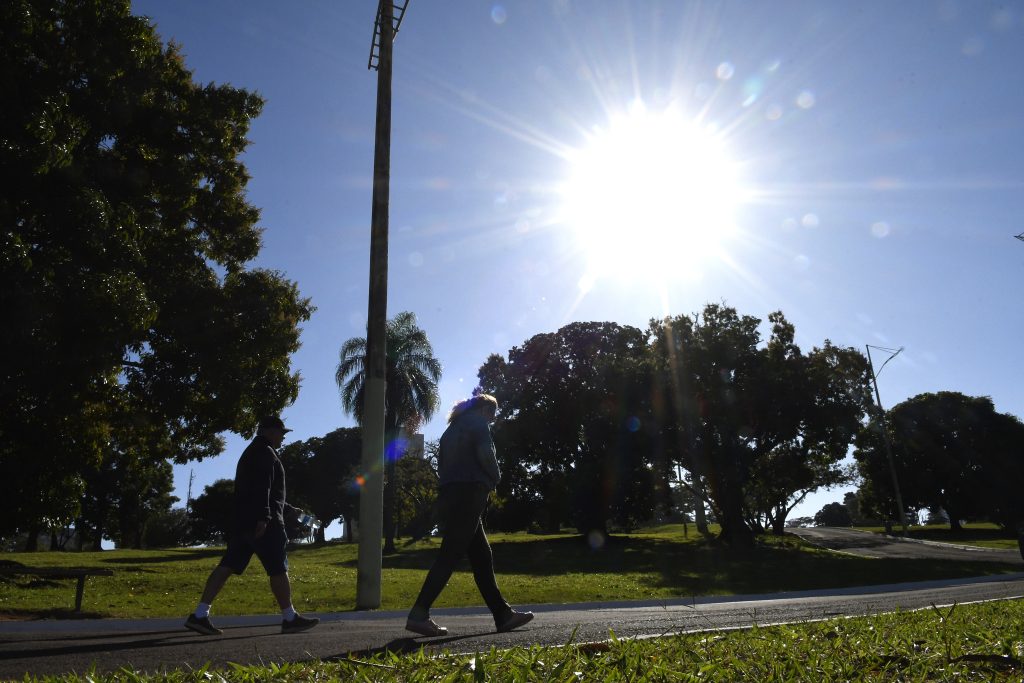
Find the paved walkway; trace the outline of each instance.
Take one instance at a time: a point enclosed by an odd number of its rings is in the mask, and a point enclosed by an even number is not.
[[[483,608],[435,609],[432,616],[451,630],[448,636],[433,639],[414,637],[404,630],[405,612],[356,612],[321,614],[323,623],[307,633],[282,635],[277,615],[214,618],[216,624],[226,630],[223,636],[200,636],[183,628],[183,619],[104,620],[0,622],[0,680],[22,679],[26,674],[41,675],[114,671],[125,666],[134,671],[158,672],[206,666],[222,669],[230,663],[251,664],[340,659],[385,651],[406,652],[424,648],[469,653],[497,648],[605,641],[613,629],[616,637],[627,638],[822,619],[992,599],[1024,599],[1024,573],[979,578],[762,595],[711,597],[652,601],[523,606],[536,612],[536,620],[512,633],[496,634],[489,614]]]

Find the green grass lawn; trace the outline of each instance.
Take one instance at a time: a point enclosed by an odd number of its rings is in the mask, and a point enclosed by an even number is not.
[[[759,593],[962,577],[1020,571],[1020,564],[863,559],[816,549],[793,537],[762,537],[753,551],[737,554],[706,540],[692,531],[684,538],[682,526],[669,525],[626,534],[614,534],[603,547],[593,548],[576,535],[493,534],[491,538],[499,582],[507,598],[516,604],[557,603]],[[122,550],[87,553],[9,553],[3,558],[33,567],[87,566],[113,569],[114,576],[89,578],[82,611],[92,617],[179,617],[193,609],[209,572],[218,562],[223,548]],[[334,543],[319,547],[299,547],[289,552],[295,608],[306,613],[354,610],[357,555],[356,545]],[[0,580],[0,614],[18,618],[70,616],[73,605],[74,581],[4,576]],[[399,552],[384,558],[382,609],[406,609],[412,604],[440,543],[436,538],[407,545],[399,541]],[[261,567],[256,559],[243,576],[232,578],[216,601],[216,614],[264,614],[277,612]],[[482,604],[467,566],[456,573],[436,604],[437,608]]]

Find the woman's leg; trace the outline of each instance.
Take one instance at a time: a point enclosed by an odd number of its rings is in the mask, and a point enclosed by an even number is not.
[[[425,580],[418,597],[409,614],[410,619],[420,621],[428,618],[430,608],[449,580],[457,563],[467,552],[479,524],[479,511],[474,516],[472,508],[477,505],[476,486],[471,484],[449,484],[442,488],[439,498],[440,518],[444,525],[444,534],[440,550]]]
[[[485,531],[481,518],[467,550],[476,584],[486,604],[497,622],[505,618],[513,610],[503,597],[496,583],[493,568],[493,555]]]

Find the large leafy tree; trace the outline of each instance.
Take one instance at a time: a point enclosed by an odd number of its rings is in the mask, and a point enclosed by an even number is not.
[[[1019,493],[1024,479],[1024,427],[1016,416],[998,413],[989,397],[972,397],[956,392],[923,393],[896,405],[887,412],[886,421],[892,445],[893,462],[904,504],[911,509],[940,508],[946,511],[952,529],[959,529],[961,520],[985,518],[1011,528],[1024,518],[1024,503]],[[881,436],[880,423],[876,418],[859,433],[855,455],[864,483],[861,490],[869,506],[889,513],[894,494],[888,459]]]
[[[219,479],[204,488],[203,492],[190,503],[190,514],[191,535],[194,542],[204,544],[219,544],[225,542],[232,523],[234,492],[234,481],[230,479]]]
[[[313,310],[291,282],[275,272],[245,268],[260,248],[259,211],[245,200],[246,170],[240,162],[250,122],[263,106],[259,96],[230,86],[195,83],[176,46],[163,46],[148,19],[131,16],[128,0],[12,0],[0,4],[0,82],[6,101],[0,112],[0,170],[6,182],[0,201],[0,302],[6,317],[0,350],[0,462],[7,474],[0,486],[0,534],[37,529],[43,520],[78,516],[85,487],[83,472],[100,470],[114,440],[133,441],[132,430],[161,432],[179,463],[219,453],[222,431],[252,432],[261,413],[278,410],[296,398],[299,377],[290,371],[288,356],[298,348],[298,326]],[[162,451],[147,454],[152,461],[168,455]]]
[[[398,481],[400,486],[396,502],[396,523],[400,532],[404,535],[416,539],[423,537],[429,534],[434,524],[434,509],[438,494],[438,477],[430,459],[425,457],[405,457],[396,462],[396,468],[399,472]]]
[[[852,525],[852,519],[846,506],[841,503],[833,502],[825,505],[814,515],[814,522],[816,526],[843,527],[848,527]]]
[[[774,419],[768,422],[769,432],[761,433],[758,438],[759,452],[753,462],[747,494],[748,517],[754,527],[770,526],[775,534],[782,535],[788,513],[809,494],[821,488],[851,483],[855,470],[842,464],[870,406],[870,396],[865,356],[855,349],[836,347],[829,342],[805,355],[792,342],[793,327],[779,324],[780,314],[772,314],[773,332],[766,351],[765,370],[776,379],[770,390],[778,404]],[[788,350],[779,354],[780,343]]]
[[[434,416],[439,404],[438,384],[443,368],[435,356],[427,334],[418,325],[415,315],[410,312],[402,312],[386,322],[386,376],[384,429],[386,449],[386,483],[384,493],[384,516],[385,552],[395,552],[394,539],[396,531],[395,494],[398,486],[395,462],[403,455],[399,435],[404,427],[409,431]],[[358,337],[347,340],[341,347],[335,376],[344,409],[355,418],[361,426],[364,422],[367,351],[366,338]]]
[[[780,311],[769,315],[771,333],[762,341],[759,318],[739,315],[734,308],[709,303],[700,314],[652,321],[653,352],[663,398],[657,403],[670,457],[709,484],[707,493],[722,527],[722,539],[742,546],[750,543],[754,531],[768,524],[781,534],[787,513],[810,491],[846,481],[849,475],[840,465],[867,409],[866,366],[862,355],[852,349],[836,347],[829,342],[805,355],[794,342],[795,330]]]
[[[286,472],[289,503],[310,512],[323,523],[316,533],[318,541],[323,542],[327,525],[342,517],[348,529],[358,513],[358,489],[355,481],[361,458],[361,431],[357,428],[339,428],[321,437],[316,437],[288,444],[281,450],[281,459]]]
[[[539,334],[509,351],[508,360],[493,354],[479,371],[481,389],[496,394],[501,409],[494,428],[503,475],[498,491],[505,507],[504,524],[532,522],[553,531],[568,522],[582,533],[606,533],[610,524],[631,527],[651,517],[659,494],[668,499],[667,472],[654,465],[654,426],[649,418],[646,337],[640,329],[610,323],[570,323],[555,333]],[[532,508],[536,514],[532,520],[523,519],[523,513]]]
[[[659,335],[660,368],[667,369],[667,377],[660,385],[667,388],[666,411],[675,453],[685,468],[708,481],[711,500],[722,528],[721,537],[728,542],[746,543],[753,537],[744,517],[745,491],[749,478],[753,452],[748,446],[757,431],[756,419],[765,412],[758,402],[762,395],[756,386],[760,371],[760,320],[752,316],[741,316],[732,308],[711,304],[698,316],[679,316],[665,320],[652,326]]]
[[[129,424],[111,425],[111,433],[98,466],[81,472],[85,487],[78,515],[75,519],[75,529],[83,536],[83,547],[100,550],[102,538],[113,538],[119,547],[142,547],[146,542],[146,528],[152,519],[167,514],[177,499],[170,494],[173,488],[173,472],[168,460],[175,456],[175,449],[164,429]]]

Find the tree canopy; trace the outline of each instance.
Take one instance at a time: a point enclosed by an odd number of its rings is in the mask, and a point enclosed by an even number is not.
[[[770,336],[762,340],[761,319],[712,303],[699,314],[652,321],[647,331],[611,323],[572,323],[553,333],[536,335],[504,357],[493,354],[479,370],[481,388],[498,396],[501,408],[494,429],[503,471],[496,524],[512,529],[532,524],[552,530],[567,522],[586,532],[633,526],[670,507],[674,467],[679,464],[691,474],[681,483],[711,504],[725,540],[742,544],[768,525],[781,534],[787,514],[810,491],[848,481],[851,473],[841,464],[868,405],[866,361],[856,350],[834,346],[828,341],[805,355],[794,342],[795,330],[780,311],[769,315]]]
[[[816,526],[847,527],[852,525],[852,519],[848,509],[844,504],[837,502],[833,502],[825,505],[814,515],[814,522]]]
[[[280,410],[297,396],[299,377],[290,370],[289,355],[299,347],[299,325],[314,309],[281,273],[245,267],[260,251],[259,211],[244,198],[248,175],[239,158],[246,148],[249,125],[263,105],[258,95],[228,85],[196,84],[176,45],[164,46],[147,19],[130,15],[129,0],[12,0],[0,6],[0,76],[6,103],[0,110],[0,169],[7,185],[0,199],[2,258],[0,265],[0,300],[7,317],[0,348],[0,460],[8,474],[0,488],[5,507],[0,534],[37,527],[49,520],[67,521],[79,514],[88,472],[102,470],[115,442],[141,448],[149,461],[200,459],[220,452],[222,431],[252,432],[261,414]]]
[[[866,362],[857,350],[833,346],[828,340],[805,356],[795,342],[795,329],[780,311],[769,315],[770,336],[763,342],[760,331],[762,320],[723,305],[708,304],[699,315],[670,318],[650,323],[662,399],[656,404],[661,406],[669,456],[709,483],[708,492],[726,539],[748,544],[752,532],[765,521],[781,534],[787,513],[810,491],[846,481],[849,475],[840,465],[869,405]]]
[[[922,393],[896,405],[887,412],[885,423],[889,431],[895,468],[904,505],[911,510],[940,508],[946,512],[952,528],[958,529],[962,520],[984,518],[1011,529],[1024,518],[1024,499],[1020,494],[1024,479],[1024,426],[1017,417],[997,412],[991,398],[969,396],[956,392]],[[864,482],[860,490],[867,505],[885,515],[898,519],[893,503],[895,498],[888,460],[883,445],[880,421],[877,416],[858,433],[855,455]]]
[[[656,477],[652,467],[652,431],[656,429],[647,406],[645,360],[647,339],[640,329],[610,323],[570,323],[554,333],[537,335],[509,351],[508,360],[493,354],[479,371],[481,388],[499,398],[499,412],[494,429],[503,478],[498,490],[510,508],[530,517],[515,519],[506,512],[504,525],[536,524],[551,531],[566,523],[584,532],[606,533],[609,522],[630,527],[652,516],[658,492],[668,499],[666,476]]]
[[[322,525],[316,532],[318,541],[325,541],[324,532],[330,523],[342,517],[348,527],[358,514],[358,487],[354,481],[360,470],[362,441],[360,428],[339,428],[322,436],[288,444],[281,450],[281,460],[286,473],[289,503],[310,512],[321,521]]]

